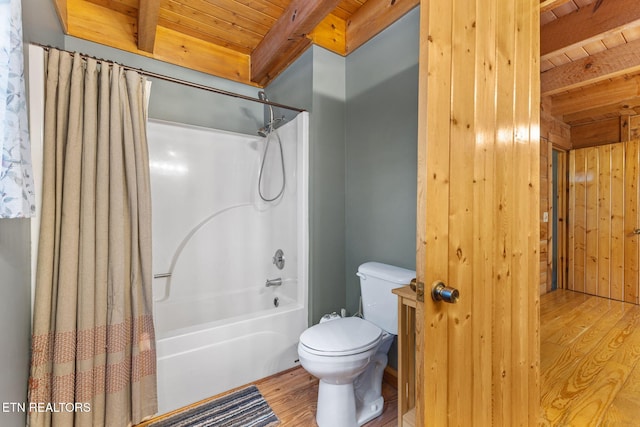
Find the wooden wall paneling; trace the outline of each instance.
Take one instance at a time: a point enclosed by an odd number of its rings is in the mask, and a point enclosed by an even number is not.
[[[576,150],[569,151],[568,160],[568,171],[569,169],[568,184],[569,190],[567,212],[568,217],[567,228],[567,280],[566,289],[575,290],[575,280],[576,250],[575,227],[577,214],[576,213]]]
[[[553,146],[562,150],[571,150],[571,127],[550,114],[551,108],[551,99],[549,96],[541,98],[540,125],[541,138],[547,139]]]
[[[640,138],[640,115],[636,115],[632,116],[628,116],[629,128],[629,133],[628,140],[639,140]]]
[[[622,301],[638,304],[640,292],[640,237],[633,231],[638,228],[640,199],[638,184],[640,177],[640,141],[634,140],[627,142],[574,150],[570,154],[570,198],[569,257],[569,288],[574,290]]]
[[[610,281],[610,298],[621,301],[623,298],[624,276],[624,244],[625,240],[624,231],[624,144],[612,144],[610,151],[611,178],[610,205],[611,222]]]
[[[597,242],[598,246],[597,251],[597,269],[598,275],[597,279],[596,294],[603,297],[610,297],[611,269],[611,245],[612,241],[611,228],[612,221],[611,212],[611,145],[606,145],[597,148],[598,158],[598,165],[597,186],[598,190],[597,211]]]
[[[573,210],[574,210],[573,233],[574,244],[573,251],[573,285],[570,289],[581,292],[585,292],[586,254],[586,191],[587,183],[586,154],[585,150],[574,150],[575,175],[573,176],[574,182],[574,190],[575,196]]]
[[[585,221],[586,236],[585,237],[585,282],[584,291],[589,294],[593,295],[597,294],[598,273],[598,177],[599,173],[598,168],[598,148],[587,148],[586,153],[585,190],[586,191],[585,206],[586,210]]]
[[[550,291],[551,287],[550,275],[548,275],[547,268],[551,259],[549,247],[551,236],[549,225],[550,221],[544,222],[544,218],[545,214],[550,215],[552,211],[551,206],[551,193],[548,186],[551,182],[549,168],[552,163],[550,155],[551,143],[545,138],[541,138],[540,151],[540,293],[543,294]]]
[[[638,140],[625,142],[625,177],[624,182],[625,206],[624,219],[625,227],[624,254],[624,301],[638,304],[638,282],[639,278],[638,269],[639,259],[638,236],[634,232],[635,229],[640,227],[638,220],[638,207],[639,199],[638,195],[639,163]]]

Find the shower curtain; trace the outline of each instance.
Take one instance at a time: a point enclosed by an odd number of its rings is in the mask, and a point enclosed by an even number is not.
[[[29,382],[29,426],[124,426],[136,424],[157,411],[155,338],[151,312],[151,203],[146,128],[145,79],[134,71],[127,71],[118,65],[50,49],[47,62],[45,98],[43,196],[37,268],[32,347],[31,374]]]

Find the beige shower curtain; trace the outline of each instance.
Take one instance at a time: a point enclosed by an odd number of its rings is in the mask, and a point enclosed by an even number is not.
[[[34,426],[124,426],[136,424],[157,411],[155,342],[151,301],[151,216],[150,185],[146,133],[145,78],[133,71],[127,71],[117,65],[50,49],[48,56],[46,77],[42,219],[38,256],[32,347],[31,375],[29,383],[29,425]]]

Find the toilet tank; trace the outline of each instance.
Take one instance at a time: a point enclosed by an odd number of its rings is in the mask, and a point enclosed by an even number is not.
[[[363,317],[388,332],[397,335],[398,311],[397,296],[390,291],[408,284],[415,276],[415,271],[377,262],[368,262],[361,265],[358,270],[357,275],[360,279],[360,285],[362,300]]]

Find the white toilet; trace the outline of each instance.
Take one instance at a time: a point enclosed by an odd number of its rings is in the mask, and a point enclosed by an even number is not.
[[[301,334],[298,346],[299,361],[309,373],[320,379],[317,408],[316,420],[319,427],[357,427],[382,414],[384,401],[381,393],[382,377],[387,361],[387,354],[397,332],[397,298],[390,290],[408,284],[415,275],[415,271],[376,262],[367,262],[360,266],[357,274],[360,278],[360,284],[364,319],[357,317],[336,318],[310,327]]]

